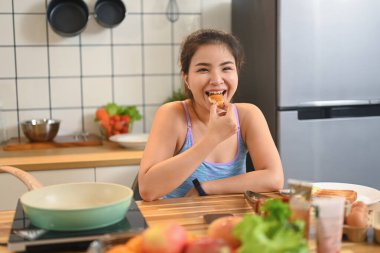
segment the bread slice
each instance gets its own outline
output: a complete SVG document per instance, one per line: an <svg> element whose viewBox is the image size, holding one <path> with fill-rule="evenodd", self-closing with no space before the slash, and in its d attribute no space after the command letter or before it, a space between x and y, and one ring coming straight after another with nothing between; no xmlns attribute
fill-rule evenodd
<svg viewBox="0 0 380 253"><path fill-rule="evenodd" d="M344 190L326 189L319 189L313 190L312 196L319 197L331 197L338 196L345 197L348 202L351 203L355 202L357 198L357 192L353 190Z"/></svg>
<svg viewBox="0 0 380 253"><path fill-rule="evenodd" d="M219 108L223 108L224 106L224 98L222 94L210 94L208 98L211 104L212 102L212 104L216 103Z"/></svg>

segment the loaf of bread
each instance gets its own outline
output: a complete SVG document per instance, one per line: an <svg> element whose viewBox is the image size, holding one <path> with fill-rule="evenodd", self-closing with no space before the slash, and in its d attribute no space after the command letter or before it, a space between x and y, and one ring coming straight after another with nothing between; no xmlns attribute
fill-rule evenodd
<svg viewBox="0 0 380 253"><path fill-rule="evenodd" d="M314 189L312 195L318 197L331 197L338 196L345 197L348 202L351 203L355 202L357 198L357 192L353 190L345 190L327 189L319 189L319 188L315 190Z"/></svg>

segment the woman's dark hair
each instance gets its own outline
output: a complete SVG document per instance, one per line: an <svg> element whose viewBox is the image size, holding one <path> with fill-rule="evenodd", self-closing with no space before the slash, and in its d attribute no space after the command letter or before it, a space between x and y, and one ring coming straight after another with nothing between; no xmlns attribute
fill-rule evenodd
<svg viewBox="0 0 380 253"><path fill-rule="evenodd" d="M184 41L182 45L180 59L181 73L188 74L189 69L192 58L200 46L212 44L220 44L225 45L233 56L235 60L237 71L239 72L244 61L244 54L243 49L238 39L231 34L222 31L211 29L201 29L189 35ZM191 92L185 84L184 86L186 95L190 98L193 98Z"/></svg>

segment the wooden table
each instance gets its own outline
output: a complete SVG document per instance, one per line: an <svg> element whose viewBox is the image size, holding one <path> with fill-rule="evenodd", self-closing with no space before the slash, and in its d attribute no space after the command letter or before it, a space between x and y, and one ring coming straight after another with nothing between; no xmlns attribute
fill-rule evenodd
<svg viewBox="0 0 380 253"><path fill-rule="evenodd" d="M246 202L242 194L236 194L234 195L224 195L201 197L196 197L175 199L171 199L149 202L144 202L138 201L137 203L150 226L164 223L168 221L175 221L185 226L187 230L199 235L204 235L208 229L203 219L203 214L218 213L231 213L237 215L241 215L252 211L251 207ZM0 242L4 246L0 246L0 253L9 253L4 244L7 240L14 211L2 211L0 214ZM380 252L380 245L371 243L353 243L344 241L342 245L342 253L348 253L355 252L360 253L375 252L373 253Z"/></svg>

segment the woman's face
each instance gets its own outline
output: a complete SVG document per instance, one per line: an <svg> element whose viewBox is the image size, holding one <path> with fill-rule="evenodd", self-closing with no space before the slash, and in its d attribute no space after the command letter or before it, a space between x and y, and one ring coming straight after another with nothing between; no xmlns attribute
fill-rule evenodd
<svg viewBox="0 0 380 253"><path fill-rule="evenodd" d="M194 55L191 60L188 74L183 74L184 79L192 93L196 103L203 105L208 109L211 105L208 98L209 93L222 93L224 97L224 100L229 102L236 91L238 83L238 75L234 57L233 56L225 45L221 44L209 44L199 47L199 48Z"/></svg>

